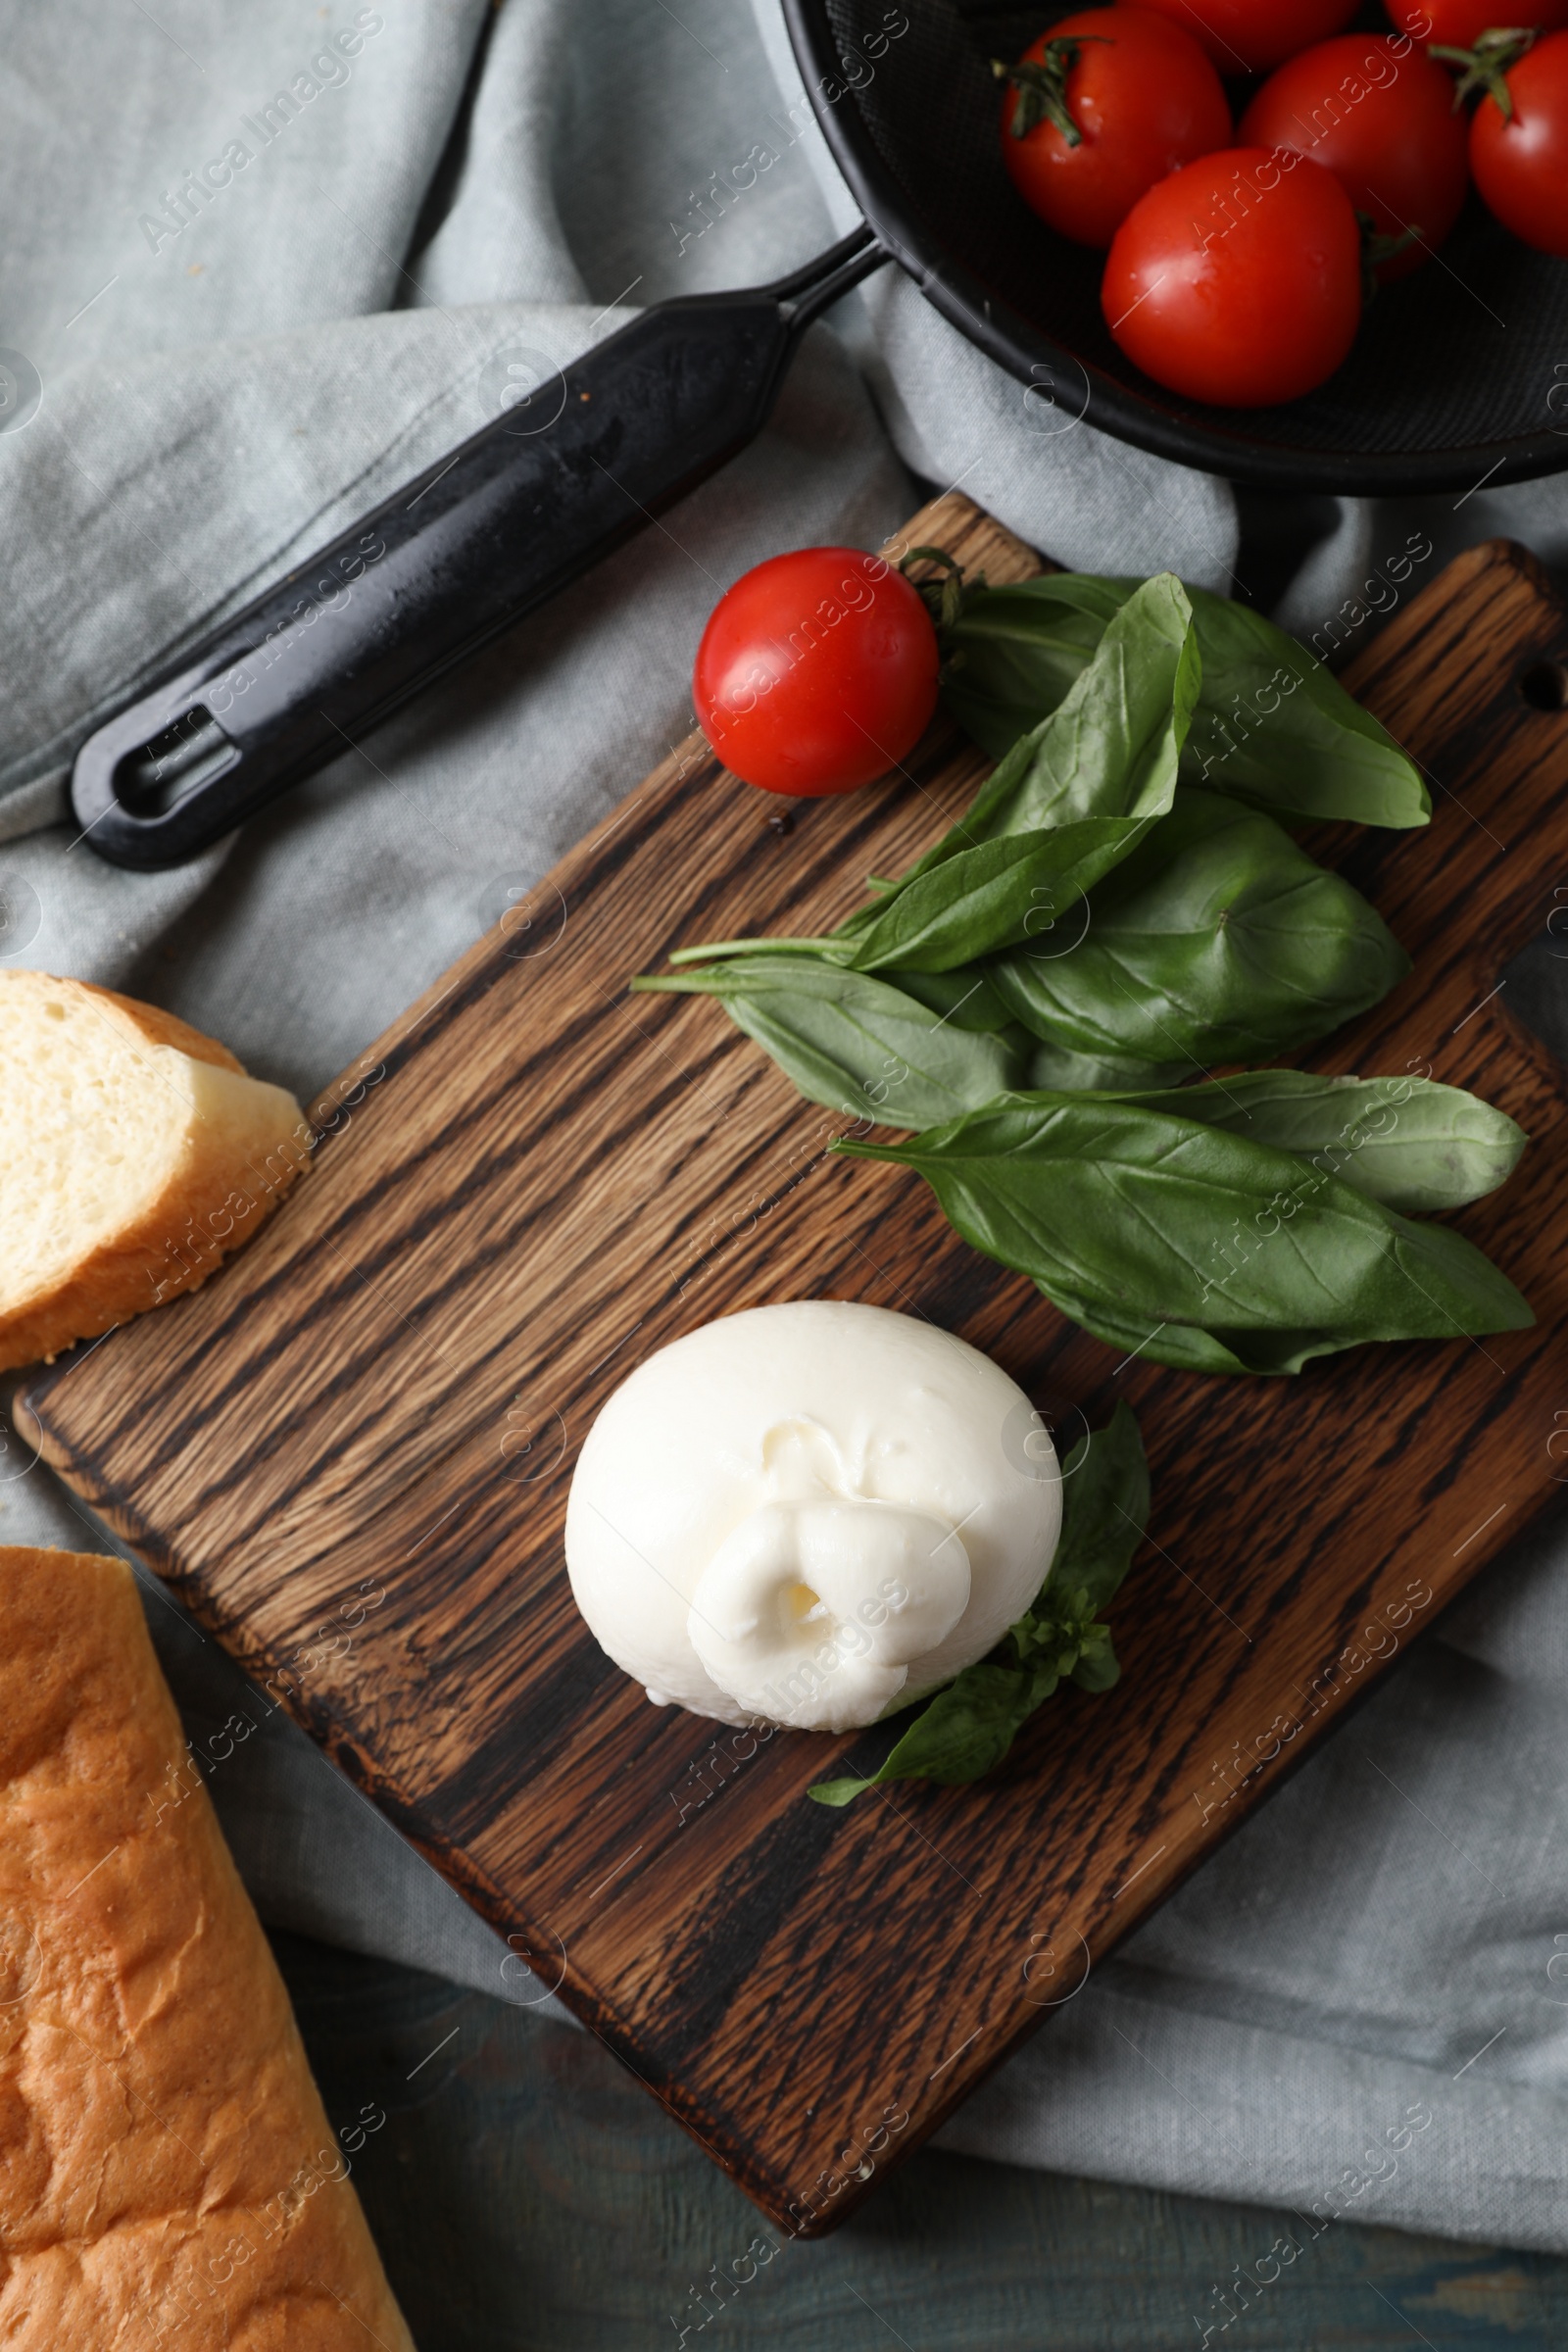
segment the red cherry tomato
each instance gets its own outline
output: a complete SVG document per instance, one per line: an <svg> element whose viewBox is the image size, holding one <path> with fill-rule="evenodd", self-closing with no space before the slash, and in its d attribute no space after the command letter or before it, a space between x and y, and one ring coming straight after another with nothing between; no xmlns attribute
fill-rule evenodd
<svg viewBox="0 0 1568 2352"><path fill-rule="evenodd" d="M1192 31L1224 75L1267 71L1307 46L1341 30L1355 12L1356 0L1142 0Z"/></svg>
<svg viewBox="0 0 1568 2352"><path fill-rule="evenodd" d="M1494 215L1527 244L1546 253L1568 259L1568 30L1543 39L1506 72L1505 81L1512 106L1512 120L1506 119L1493 94L1484 95L1473 118L1470 132L1470 165L1478 189Z"/></svg>
<svg viewBox="0 0 1568 2352"><path fill-rule="evenodd" d="M1416 269L1446 236L1460 211L1468 182L1467 126L1453 107L1453 82L1444 70L1403 38L1348 34L1318 45L1281 67L1254 96L1243 120L1240 136L1250 145L1292 148L1334 172L1357 211L1370 216L1380 235L1398 239L1414 228L1420 236L1378 267L1383 281Z"/></svg>
<svg viewBox="0 0 1568 2352"><path fill-rule="evenodd" d="M1157 382L1192 398L1225 407L1268 406L1295 399L1316 387L1343 362L1353 341L1361 310L1360 234L1349 198L1330 172L1290 152L1243 146L1206 157L1172 174L1147 193L1122 223L1109 253L1101 295L1104 316L1121 350Z"/></svg>
<svg viewBox="0 0 1568 2352"><path fill-rule="evenodd" d="M1421 41L1470 49L1484 30L1518 24L1542 29L1554 29L1568 24L1568 0L1387 0L1389 16L1396 26Z"/></svg>
<svg viewBox="0 0 1568 2352"><path fill-rule="evenodd" d="M882 559L849 547L818 547L775 557L743 575L720 599L707 623L696 660L693 688L696 712L710 744L732 772L760 789L803 798L843 793L879 778L910 753L932 717L937 698L939 656L933 623L915 588Z"/></svg>
<svg viewBox="0 0 1568 2352"><path fill-rule="evenodd" d="M1232 140L1230 108L1214 67L1194 37L1150 7L1125 5L1084 10L1054 24L1026 50L1020 65L1037 71L1008 85L1002 107L1003 153L1009 174L1025 201L1059 233L1088 246L1107 247L1123 218L1143 193L1173 169ZM1061 108L1079 135L1073 142L1052 116ZM1043 112L1047 94L1055 101L1052 113Z"/></svg>

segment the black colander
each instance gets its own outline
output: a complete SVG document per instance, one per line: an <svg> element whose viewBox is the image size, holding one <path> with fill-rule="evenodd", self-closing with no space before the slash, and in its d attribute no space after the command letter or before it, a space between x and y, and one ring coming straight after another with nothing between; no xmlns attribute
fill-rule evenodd
<svg viewBox="0 0 1568 2352"><path fill-rule="evenodd" d="M946 318L1041 399L1162 457L1258 486L1387 495L1518 480L1568 466L1568 263L1531 251L1493 221L1475 196L1440 256L1377 294L1348 363L1318 392L1285 407L1249 412L1213 409L1167 393L1118 352L1098 300L1103 257L1056 236L1018 197L1001 161L999 93L989 60L1016 58L1058 9L962 5L960 0L783 0L797 55L833 156L877 235Z"/></svg>

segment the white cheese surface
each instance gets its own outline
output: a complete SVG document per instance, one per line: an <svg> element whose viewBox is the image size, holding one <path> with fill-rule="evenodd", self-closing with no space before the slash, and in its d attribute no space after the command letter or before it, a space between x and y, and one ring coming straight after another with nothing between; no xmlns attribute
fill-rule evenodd
<svg viewBox="0 0 1568 2352"><path fill-rule="evenodd" d="M841 1730L869 1723L983 1656L1035 1597L1051 1565L1060 1527L1060 1478L1054 1453L1022 1391L984 1354L921 1319L858 1303L807 1300L743 1311L695 1330L641 1363L610 1397L585 1440L572 1482L564 1537L576 1603L604 1649L660 1703L673 1702L735 1725L761 1718L798 1728Z"/></svg>

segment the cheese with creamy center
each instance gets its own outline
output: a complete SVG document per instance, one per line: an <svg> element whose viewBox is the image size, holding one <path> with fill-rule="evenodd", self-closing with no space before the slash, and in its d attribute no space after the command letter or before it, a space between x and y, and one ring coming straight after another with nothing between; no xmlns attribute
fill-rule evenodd
<svg viewBox="0 0 1568 2352"><path fill-rule="evenodd" d="M981 1352L921 1319L851 1302L808 1300L743 1311L691 1332L640 1364L606 1402L581 1450L567 1506L566 1551L573 1595L610 1657L648 1688L649 1696L737 1725L763 1719L795 1728L843 1730L870 1723L984 1656L1034 1599L1050 1569L1060 1527L1060 1475L1052 1446L1022 1391Z"/></svg>

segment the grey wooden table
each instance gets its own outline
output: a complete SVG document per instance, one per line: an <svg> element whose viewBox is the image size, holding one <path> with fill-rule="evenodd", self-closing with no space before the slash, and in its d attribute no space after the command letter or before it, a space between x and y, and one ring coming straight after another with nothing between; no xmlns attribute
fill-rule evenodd
<svg viewBox="0 0 1568 2352"><path fill-rule="evenodd" d="M387 2119L354 2160L354 2177L421 2352L633 2352L684 2345L713 2352L1195 2352L1204 2338L1230 2352L1391 2352L1424 2343L1435 2352L1560 2352L1568 2342L1568 2260L1346 2226L1332 2228L1226 2327L1214 2292L1290 2224L1259 2209L1076 2180L932 2151L921 2152L835 2237L767 2253L756 2211L590 2034L421 1975L281 1935L273 1939L334 2125L379 2108Z"/></svg>

